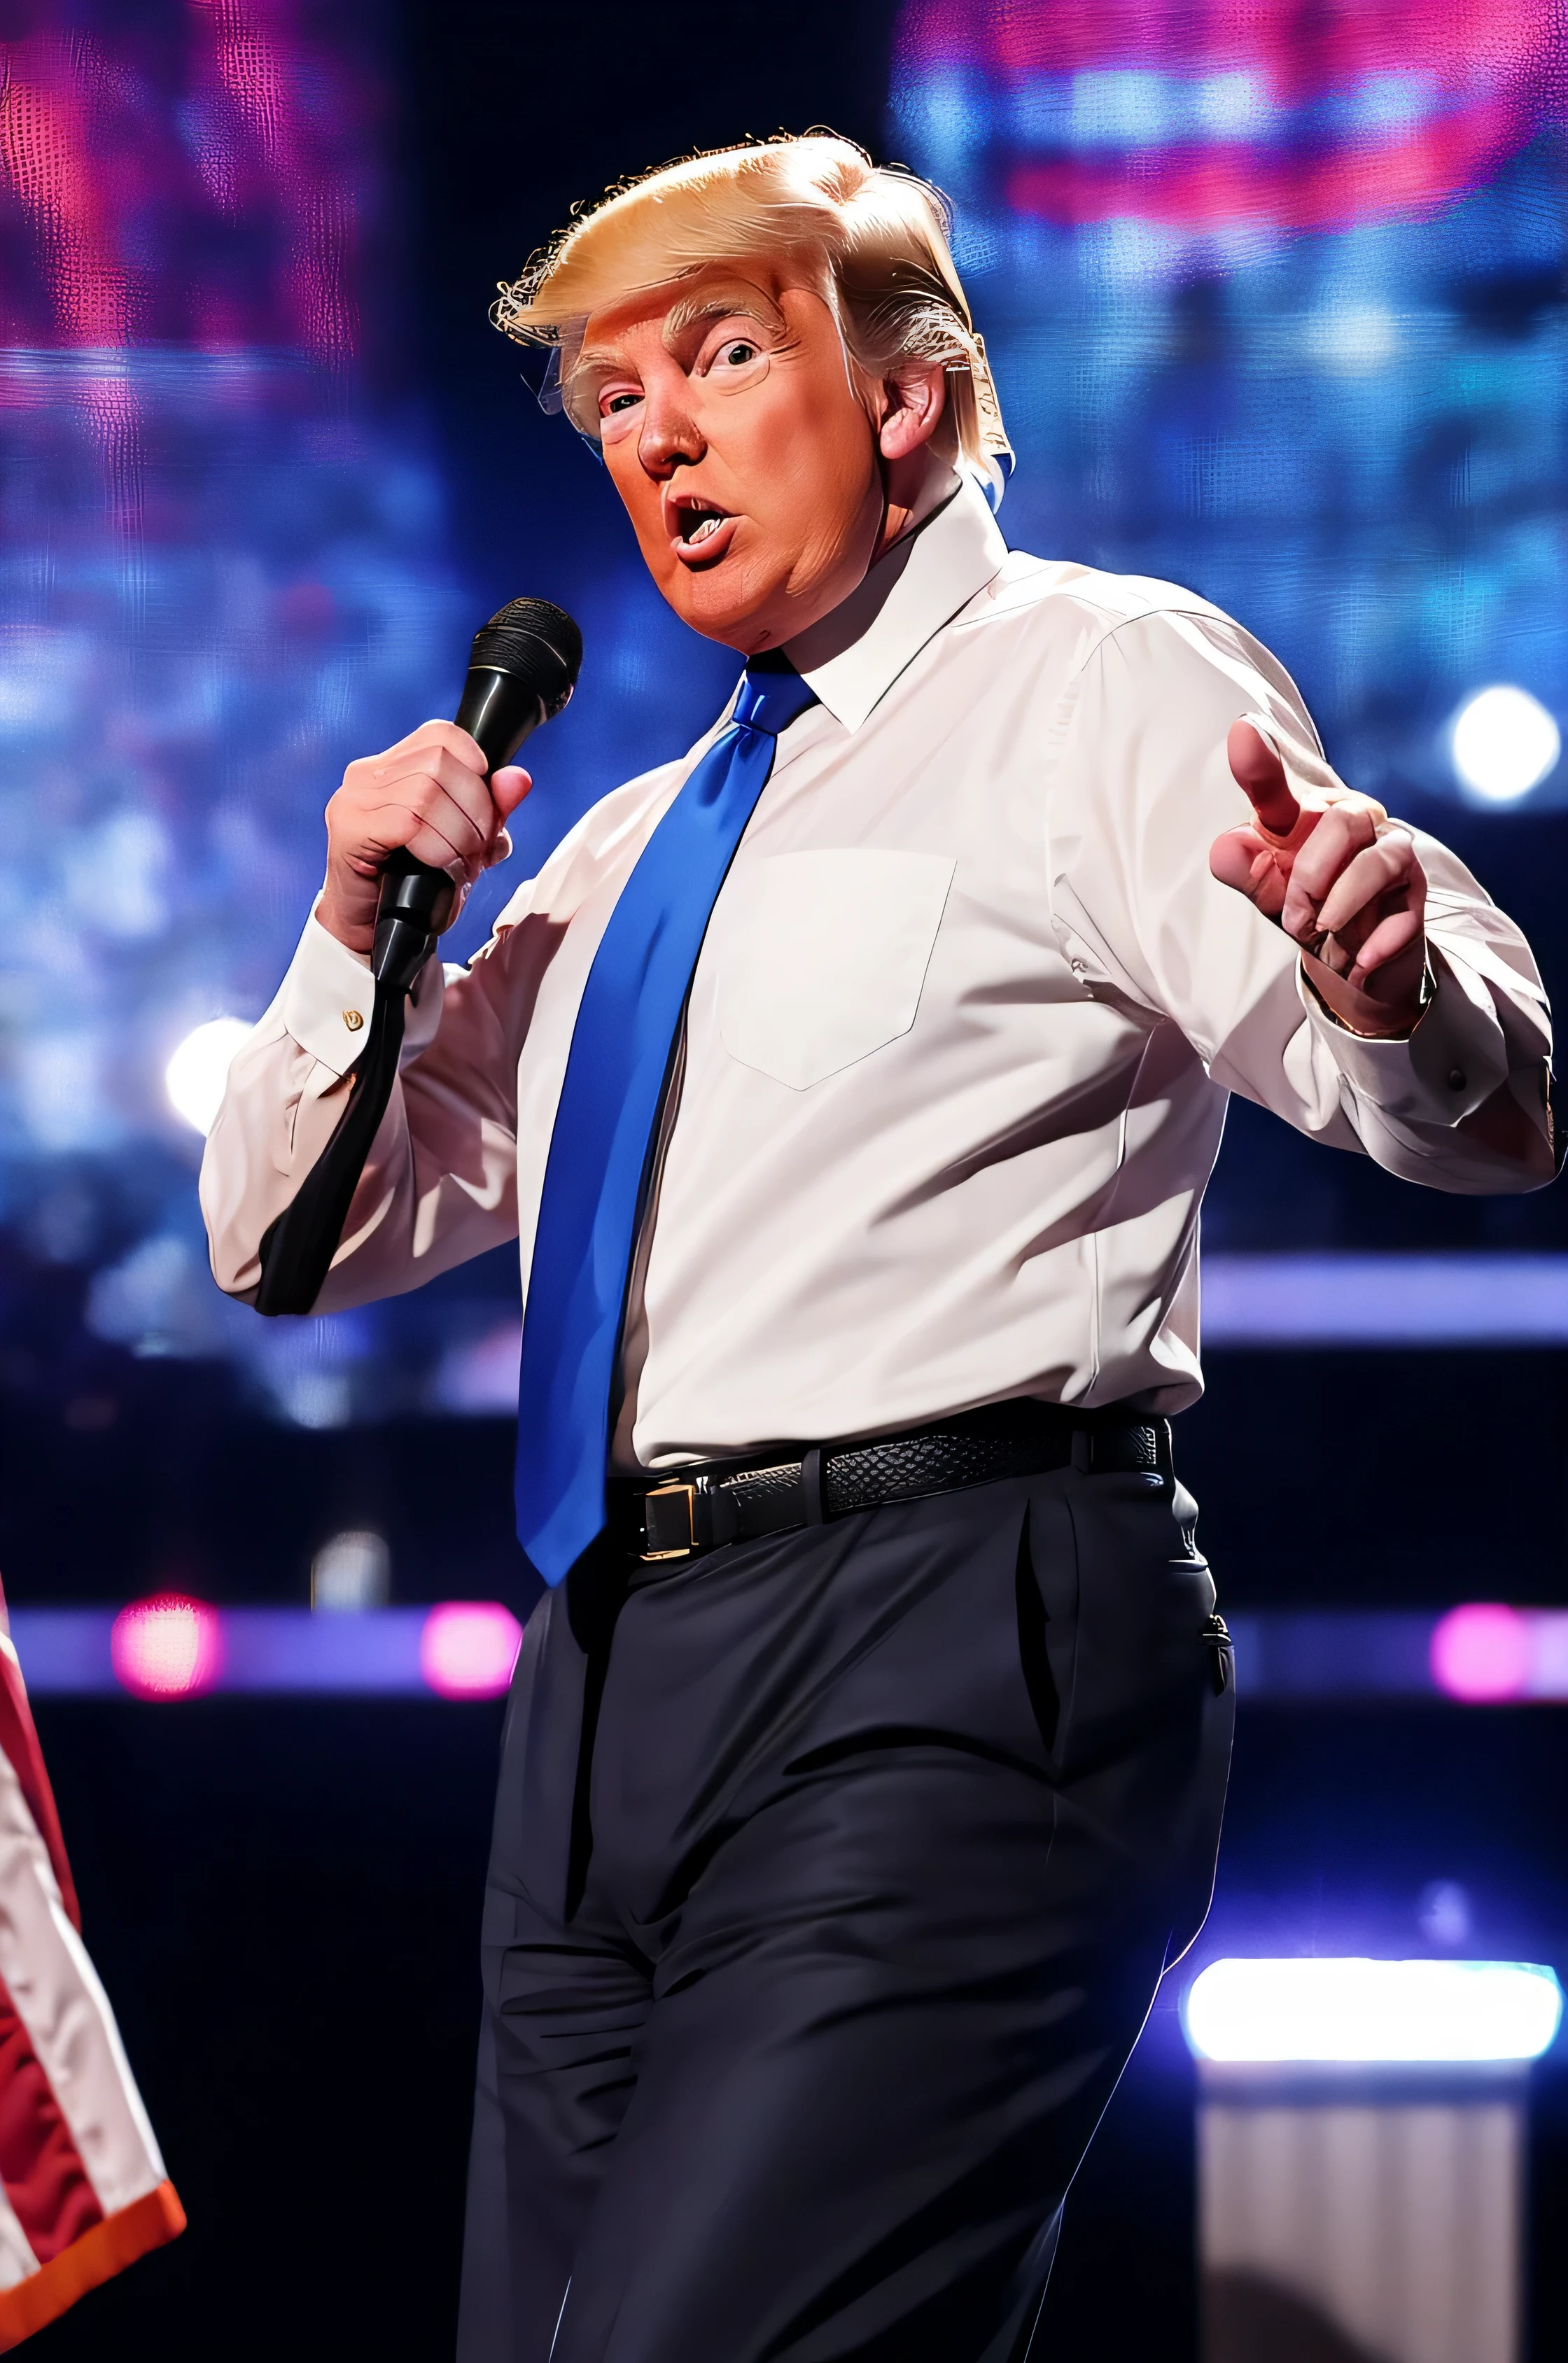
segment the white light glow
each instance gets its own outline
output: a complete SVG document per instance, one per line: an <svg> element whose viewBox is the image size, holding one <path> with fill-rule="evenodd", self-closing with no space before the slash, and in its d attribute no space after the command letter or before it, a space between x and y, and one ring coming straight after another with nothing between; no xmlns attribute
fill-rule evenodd
<svg viewBox="0 0 1568 2363"><path fill-rule="evenodd" d="M176 1113L204 1137L209 1132L222 1100L230 1061L253 1030L247 1022L232 1017L220 1017L197 1026L176 1048L165 1069L165 1084L169 1101Z"/></svg>
<svg viewBox="0 0 1568 2363"><path fill-rule="evenodd" d="M384 1537L371 1529L343 1531L328 1538L314 1556L311 1572L311 1606L318 1614L356 1614L384 1608L389 1595L390 1555Z"/></svg>
<svg viewBox="0 0 1568 2363"><path fill-rule="evenodd" d="M1520 687L1498 683L1478 692L1459 712L1452 726L1451 747L1454 768L1461 783L1485 804L1513 804L1529 793L1557 765L1562 743L1558 723L1540 702Z"/></svg>
<svg viewBox="0 0 1568 2363"><path fill-rule="evenodd" d="M1540 2057L1554 2040L1562 2015L1562 1991L1551 1969L1523 1963L1349 1958L1228 1959L1213 1963L1198 1976L1184 1999L1181 2014L1189 2046L1199 2058L1218 2061L1419 2062L1521 2061Z"/></svg>
<svg viewBox="0 0 1568 2363"><path fill-rule="evenodd" d="M1303 338L1308 356L1321 369L1345 373L1370 372L1384 369L1397 357L1400 341L1399 323L1388 307L1377 305L1333 305L1307 317L1303 323Z"/></svg>

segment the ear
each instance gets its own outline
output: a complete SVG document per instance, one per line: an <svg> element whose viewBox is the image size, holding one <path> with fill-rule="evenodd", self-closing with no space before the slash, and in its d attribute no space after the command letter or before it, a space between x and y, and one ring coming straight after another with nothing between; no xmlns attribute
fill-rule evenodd
<svg viewBox="0 0 1568 2363"><path fill-rule="evenodd" d="M879 449L885 460L904 459L929 441L943 414L946 401L945 365L939 361L922 365L910 363L884 381L882 390L885 403L879 430Z"/></svg>

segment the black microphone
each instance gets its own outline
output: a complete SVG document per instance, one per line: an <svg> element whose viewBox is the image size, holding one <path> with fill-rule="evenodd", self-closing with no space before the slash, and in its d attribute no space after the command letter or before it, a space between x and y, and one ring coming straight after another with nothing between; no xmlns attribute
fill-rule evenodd
<svg viewBox="0 0 1568 2363"><path fill-rule="evenodd" d="M260 1244L261 1277L255 1305L264 1315L310 1312L341 1239L348 1212L395 1082L405 1027L405 1001L452 912L458 885L446 871L421 863L400 849L384 864L372 958L374 1000L365 1047L348 1072L349 1097L332 1134L288 1208L268 1227ZM456 722L474 737L486 759L487 775L509 763L531 732L563 710L575 687L583 653L582 635L574 620L551 603L525 597L512 600L476 634Z"/></svg>
<svg viewBox="0 0 1568 2363"><path fill-rule="evenodd" d="M547 601L520 597L508 603L476 634L456 722L475 737L491 773L506 765L535 729L562 711L573 693L582 661L583 645L579 627L564 611ZM451 913L457 885L446 871L422 863L400 848L383 867L372 968L374 978L394 993L407 993Z"/></svg>

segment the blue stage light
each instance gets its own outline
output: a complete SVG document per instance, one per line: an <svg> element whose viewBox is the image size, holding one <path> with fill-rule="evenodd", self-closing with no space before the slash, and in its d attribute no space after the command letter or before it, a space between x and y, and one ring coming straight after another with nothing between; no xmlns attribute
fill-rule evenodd
<svg viewBox="0 0 1568 2363"><path fill-rule="evenodd" d="M1441 1347L1558 1344L1568 1340L1568 1257L1561 1254L1460 1253L1442 1255L1351 1251L1294 1254L1217 1253L1204 1258L1204 1345L1253 1348L1408 1346Z"/></svg>
<svg viewBox="0 0 1568 2363"><path fill-rule="evenodd" d="M476 1700L498 1695L507 1688L522 1636L521 1624L504 1604L493 1602L452 1602L332 1614L284 1607L214 1607L178 1595L161 1595L124 1608L19 1608L11 1614L11 1644L34 1696L131 1696L149 1701L179 1700L208 1692L305 1696L395 1696Z"/></svg>
<svg viewBox="0 0 1568 2363"><path fill-rule="evenodd" d="M1467 1603L1450 1611L1245 1611L1230 1614L1239 1696L1249 1714L1258 1704L1385 1699L1442 1706L1520 1708L1568 1702L1568 1609L1510 1609L1496 1603ZM520 1635L511 1613L495 1603L443 1603L435 1608L378 1606L361 1592L357 1614L320 1614L354 1605L334 1579L329 1601L317 1588L315 1609L238 1606L202 1610L217 1656L202 1656L188 1616L151 1626L165 1665L176 1659L193 1679L132 1687L141 1695L175 1696L194 1692L476 1696L506 1688ZM29 1689L36 1695L85 1696L120 1693L113 1607L21 1607L11 1612L11 1638Z"/></svg>
<svg viewBox="0 0 1568 2363"><path fill-rule="evenodd" d="M1555 2039L1562 2014L1562 1992L1552 1969L1528 1963L1311 1958L1293 1959L1223 1959L1204 1969L1184 1996L1181 2014L1189 2047L1201 2059L1229 2062L1410 2063L1521 2062L1539 2058Z"/></svg>

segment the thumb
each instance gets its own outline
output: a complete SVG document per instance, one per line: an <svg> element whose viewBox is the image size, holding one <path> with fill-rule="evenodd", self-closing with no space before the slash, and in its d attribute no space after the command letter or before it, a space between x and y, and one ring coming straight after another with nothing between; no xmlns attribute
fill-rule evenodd
<svg viewBox="0 0 1568 2363"><path fill-rule="evenodd" d="M504 820L510 816L530 791L533 783L530 775L519 766L510 765L498 770L490 776L489 787L498 815Z"/></svg>
<svg viewBox="0 0 1568 2363"><path fill-rule="evenodd" d="M1233 775L1249 798L1261 826L1273 838L1287 839L1300 819L1300 807L1289 783L1282 758L1277 749L1251 722L1240 718L1229 729L1226 749Z"/></svg>

